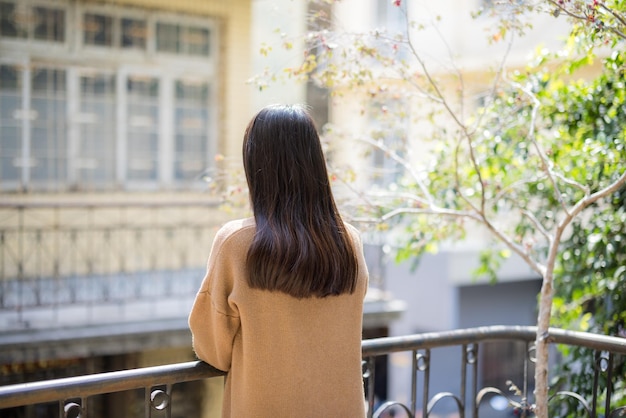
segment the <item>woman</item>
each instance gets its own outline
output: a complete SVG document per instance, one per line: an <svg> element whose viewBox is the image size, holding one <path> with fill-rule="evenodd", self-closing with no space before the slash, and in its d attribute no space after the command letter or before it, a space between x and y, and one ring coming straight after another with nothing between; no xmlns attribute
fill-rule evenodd
<svg viewBox="0 0 626 418"><path fill-rule="evenodd" d="M354 228L342 222L333 198L320 141L312 119L301 106L270 106L260 111L249 124L244 134L243 159L254 217L227 223L216 235L209 258L207 272L190 313L189 324L193 337L193 346L198 358L227 373L222 417L363 417L365 413L361 367L362 312L368 277L359 235Z"/></svg>

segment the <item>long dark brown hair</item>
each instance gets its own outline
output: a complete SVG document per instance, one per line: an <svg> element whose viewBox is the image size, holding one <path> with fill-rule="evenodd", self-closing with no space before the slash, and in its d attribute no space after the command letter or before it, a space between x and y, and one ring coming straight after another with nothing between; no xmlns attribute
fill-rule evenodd
<svg viewBox="0 0 626 418"><path fill-rule="evenodd" d="M256 226L255 236L247 254L248 282L251 287L283 292L298 298L331 296L354 292L357 278L357 260L350 236L338 212L332 193L320 140L312 118L302 106L273 105L262 109L250 122L245 132L243 146L243 160Z"/></svg>

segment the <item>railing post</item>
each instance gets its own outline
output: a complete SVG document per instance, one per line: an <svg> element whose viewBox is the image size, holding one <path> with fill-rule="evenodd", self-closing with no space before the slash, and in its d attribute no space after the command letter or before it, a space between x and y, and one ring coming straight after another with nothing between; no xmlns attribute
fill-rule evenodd
<svg viewBox="0 0 626 418"><path fill-rule="evenodd" d="M411 413L415 418L416 414L417 404L416 398L417 400L417 369L418 365L417 358L417 350L412 350L412 370L411 393Z"/></svg>
<svg viewBox="0 0 626 418"><path fill-rule="evenodd" d="M367 379L367 390L368 410L367 414L368 418L372 418L374 413L375 401L375 356L371 356L366 359L364 363L365 369L363 377Z"/></svg>
<svg viewBox="0 0 626 418"><path fill-rule="evenodd" d="M471 395L472 399L472 418L478 418L477 391L478 393L478 373L479 345L476 343L472 343L469 350L468 354L472 354L468 361L472 368L472 375L471 373L472 383ZM466 396L465 391L462 395L463 402L466 402Z"/></svg>
<svg viewBox="0 0 626 418"><path fill-rule="evenodd" d="M427 418L428 414L429 387L430 358L430 349L425 349L424 353L421 358L423 359L423 365L421 370L424 372L424 378L423 382L424 386L423 392L422 411L422 416ZM418 366L419 368L419 361Z"/></svg>
<svg viewBox="0 0 626 418"><path fill-rule="evenodd" d="M605 417L611 417L610 403L611 405L612 388L613 382L612 383L613 357L614 359L613 353L609 352L607 362L606 392L605 407Z"/></svg>

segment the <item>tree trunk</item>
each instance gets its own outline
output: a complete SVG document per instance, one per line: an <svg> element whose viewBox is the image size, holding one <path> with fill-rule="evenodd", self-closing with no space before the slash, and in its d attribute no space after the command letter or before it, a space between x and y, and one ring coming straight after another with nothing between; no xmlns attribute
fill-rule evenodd
<svg viewBox="0 0 626 418"><path fill-rule="evenodd" d="M537 332L535 346L535 355L536 359L535 366L535 402L536 408L535 413L538 418L548 418L548 386L549 352L548 338L553 298L553 266L549 264L543 276L539 305L539 311L537 325Z"/></svg>

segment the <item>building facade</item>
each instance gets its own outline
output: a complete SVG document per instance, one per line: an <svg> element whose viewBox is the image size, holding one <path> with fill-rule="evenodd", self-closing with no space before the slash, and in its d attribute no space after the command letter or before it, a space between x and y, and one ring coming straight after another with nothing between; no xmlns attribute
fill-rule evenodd
<svg viewBox="0 0 626 418"><path fill-rule="evenodd" d="M0 0L0 385L194 360L186 318L203 275L214 232L227 220L249 213L244 205L224 206L225 201L247 200L241 186L240 152L243 130L252 115L263 105L277 102L302 103L313 99L306 85L294 83L258 94L246 81L265 66L257 60L259 41L275 31L275 13L301 33L306 27L306 2L283 1L278 8L263 0L186 0L174 2L161 0ZM222 392L219 378L186 384L174 391L172 416L219 416ZM365 336L387 336L389 324L405 307L386 293L372 289L367 298L364 316ZM92 400L87 406L90 417L141 416L142 393L120 393ZM58 404L2 411L1 416L22 417L57 416ZM316 118L323 122L328 118L324 92L317 92Z"/></svg>

